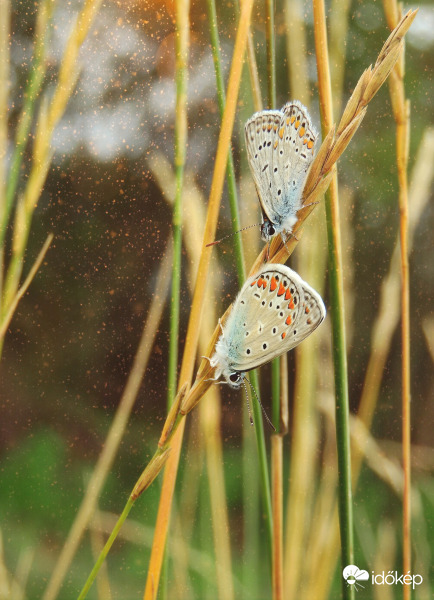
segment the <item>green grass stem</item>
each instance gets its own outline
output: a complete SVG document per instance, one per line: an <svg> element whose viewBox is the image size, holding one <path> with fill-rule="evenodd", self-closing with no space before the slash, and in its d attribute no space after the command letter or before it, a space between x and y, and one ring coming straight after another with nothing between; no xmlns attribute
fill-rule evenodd
<svg viewBox="0 0 434 600"><path fill-rule="evenodd" d="M171 291L169 348L167 395L168 408L172 403L176 392L178 356L180 298L182 247L182 202L184 171L187 140L187 101L188 67L189 23L189 0L178 0L176 4L175 65L176 94L175 125L175 169L176 189L172 222L174 247Z"/></svg>
<svg viewBox="0 0 434 600"><path fill-rule="evenodd" d="M339 477L338 493L342 567L354 563L353 518L352 503L351 468L349 417L349 406L345 327L342 257L337 179L336 172L325 197L326 220L328 244L330 300L331 311L335 398L337 453ZM323 140L333 125L333 112L325 14L324 0L313 0L315 41L317 63ZM354 586L348 586L342 578L342 595L344 599L354 598Z"/></svg>
<svg viewBox="0 0 434 600"><path fill-rule="evenodd" d="M130 496L118 520L101 552L78 597L77 600L84 600L94 581L98 572L106 558L120 530L135 502Z"/></svg>

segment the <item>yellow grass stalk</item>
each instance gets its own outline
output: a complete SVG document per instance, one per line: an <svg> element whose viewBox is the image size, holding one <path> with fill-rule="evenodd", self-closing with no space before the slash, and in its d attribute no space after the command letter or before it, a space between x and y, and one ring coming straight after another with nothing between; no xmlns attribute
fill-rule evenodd
<svg viewBox="0 0 434 600"><path fill-rule="evenodd" d="M253 4L253 0L243 0L235 43L229 79L225 111L223 117L219 138L205 226L204 241L200 258L197 278L188 327L184 352L179 380L180 386L190 382L193 372L200 330L201 320L212 249L204 247L207 242L215 238L219 210L225 175L228 154L232 133L239 87ZM164 549L177 471L185 421L183 418L172 440L172 451L165 470L155 532L155 543L152 549L144 598L148 600L154 599L160 577Z"/></svg>
<svg viewBox="0 0 434 600"><path fill-rule="evenodd" d="M9 35L10 13L10 0L0 0L0 217L2 217L5 209L6 179L6 159L8 140L7 128L8 122L8 102L10 83L10 72L9 57L10 39Z"/></svg>
<svg viewBox="0 0 434 600"><path fill-rule="evenodd" d="M349 14L351 4L351 0L332 0L329 16L330 34L329 54L332 67L331 76L331 80L332 94L334 102L334 116L336 117L341 111L343 86L346 64L346 38L348 30Z"/></svg>
<svg viewBox="0 0 434 600"><path fill-rule="evenodd" d="M12 258L6 276L2 310L4 314L9 308L18 287L23 265L25 251L33 214L35 208L41 195L51 161L51 142L54 130L63 115L70 97L74 89L79 74L78 59L79 51L88 33L93 20L101 4L101 0L87 0L79 14L67 42L60 67L57 85L50 103L43 102L40 110L35 133L33 149L32 164L27 184L22 197L18 201L13 234Z"/></svg>
<svg viewBox="0 0 434 600"><path fill-rule="evenodd" d="M408 248L408 181L407 177L410 122L410 102L405 98L404 77L404 46L400 52L400 59L395 65L389 79L389 87L393 113L396 125L396 148L399 191L400 229L401 294L402 383L402 453L404 476L403 507L403 573L411 572L411 414L410 407L411 397L410 374L410 294ZM401 10L395 0L383 0L384 9L390 29L395 27L401 15ZM404 586L404 600L409 600L411 593L410 586Z"/></svg>
<svg viewBox="0 0 434 600"><path fill-rule="evenodd" d="M121 442L142 381L149 360L164 308L170 282L170 273L172 258L172 251L170 245L165 252L157 279L156 289L149 310L133 364L128 379L102 450L90 479L83 499L56 563L52 570L50 579L43 595L43 600L53 600L57 597L60 587L69 568L85 531L95 511L99 495L112 466Z"/></svg>
<svg viewBox="0 0 434 600"><path fill-rule="evenodd" d="M307 44L304 11L304 3L300 0L286 0L284 6L285 32L286 51L291 98L298 99L307 106L309 105L310 93L308 81Z"/></svg>
<svg viewBox="0 0 434 600"><path fill-rule="evenodd" d="M19 302L26 292L34 278L41 265L54 237L54 234L49 234L27 276L23 283L13 298L11 303L7 312L1 320L0 325L0 344L1 344L11 320Z"/></svg>
<svg viewBox="0 0 434 600"><path fill-rule="evenodd" d="M249 71L250 79L251 90L253 102L254 110L258 111L262 110L262 98L257 65L254 48L253 39L251 32L249 32L247 43L247 59Z"/></svg>

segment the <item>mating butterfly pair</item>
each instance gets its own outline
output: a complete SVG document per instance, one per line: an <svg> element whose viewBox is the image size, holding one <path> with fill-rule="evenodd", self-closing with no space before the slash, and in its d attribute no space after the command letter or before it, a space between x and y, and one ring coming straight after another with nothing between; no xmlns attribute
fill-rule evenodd
<svg viewBox="0 0 434 600"><path fill-rule="evenodd" d="M267 266L246 281L234 303L232 310L224 326L209 363L215 370L215 379L222 377L232 388L239 388L244 382L244 373L268 362L293 348L313 332L324 319L326 312L320 295L287 266L275 264ZM302 194L308 170L312 162L317 134L306 109L301 103L295 101L285 105L281 111L271 110L257 113L246 123L245 131L249 162L258 194L263 218L261 229L262 238L267 242L274 236L280 233L285 242L285 235L291 232L302 204Z"/></svg>

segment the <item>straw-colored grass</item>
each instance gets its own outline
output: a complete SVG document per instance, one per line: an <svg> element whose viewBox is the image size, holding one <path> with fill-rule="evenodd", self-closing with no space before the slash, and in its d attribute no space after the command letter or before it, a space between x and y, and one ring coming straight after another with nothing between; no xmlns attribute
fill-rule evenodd
<svg viewBox="0 0 434 600"><path fill-rule="evenodd" d="M402 48L400 58L392 70L389 85L393 113L396 125L396 139L397 171L399 186L400 242L401 288L401 299L402 381L402 447L404 480L403 503L403 573L411 572L412 563L411 556L411 428L410 405L411 400L410 377L410 291L408 245L408 181L407 177L410 128L410 102L405 98L404 77L404 48ZM394 28L401 17L402 9L395 0L384 0L383 4L386 16L390 29ZM407 585L404 589L404 599L409 600L411 593L410 589Z"/></svg>

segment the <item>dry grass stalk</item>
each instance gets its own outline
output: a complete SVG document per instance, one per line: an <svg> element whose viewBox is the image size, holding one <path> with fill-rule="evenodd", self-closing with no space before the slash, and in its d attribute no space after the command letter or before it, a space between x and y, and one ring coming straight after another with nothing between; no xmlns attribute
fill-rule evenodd
<svg viewBox="0 0 434 600"><path fill-rule="evenodd" d="M402 377L402 454L404 478L403 501L403 573L411 572L411 429L410 403L411 399L410 370L410 292L408 246L408 231L409 227L408 210L408 180L407 176L410 121L410 106L405 97L404 79L404 47L402 41L396 45L396 51L401 60L390 67L392 71L389 86L393 112L396 125L396 147L399 190L400 230L401 297ZM400 15L400 8L395 0L385 0L383 2L390 27L395 26ZM405 585L404 592L404 599L409 600L411 595L409 587Z"/></svg>
<svg viewBox="0 0 434 600"><path fill-rule="evenodd" d="M347 104L340 122L336 130L332 128L324 140L311 166L306 182L303 195L304 208L298 214L299 219L294 227L294 235L284 244L280 236L276 236L272 241L269 248L269 262L276 263L285 262L300 239L302 225L328 187L333 177L333 168L357 130L366 112L366 106L372 99L386 79L397 60L403 44L404 36L416 16L417 11L411 9L403 17L384 45L373 68L369 67L361 76ZM204 360L201 364L194 384L181 407L181 413L186 414L191 411L212 383L208 381L214 377L214 370L210 366L209 361ZM256 259L250 272L254 274L261 266L265 260L267 250L265 247ZM220 334L219 324L215 330L209 346L209 352L206 356L211 356L216 342ZM229 313L230 307L222 318L222 322Z"/></svg>
<svg viewBox="0 0 434 600"><path fill-rule="evenodd" d="M54 237L54 234L49 234L41 249L26 278L23 283L14 296L8 308L7 312L1 320L0 329L0 342L4 337L8 327L18 305L18 304L26 292L34 278L41 265Z"/></svg>

